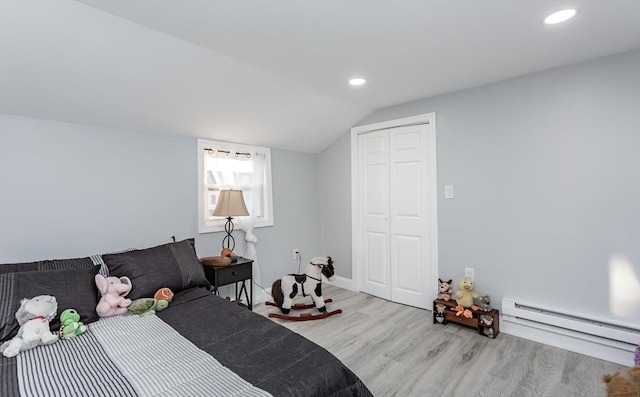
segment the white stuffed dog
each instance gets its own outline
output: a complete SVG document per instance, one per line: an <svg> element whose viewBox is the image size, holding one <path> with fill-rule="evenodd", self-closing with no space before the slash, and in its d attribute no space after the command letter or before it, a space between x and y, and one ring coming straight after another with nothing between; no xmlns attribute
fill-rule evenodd
<svg viewBox="0 0 640 397"><path fill-rule="evenodd" d="M0 352L7 357L14 357L21 351L27 350L43 344L52 344L58 340L58 335L51 332L49 328L49 322L56 317L57 311L57 302L55 296L41 295L28 299L23 299L19 308L15 316L20 326L18 333L14 338L4 343L0 347Z"/></svg>

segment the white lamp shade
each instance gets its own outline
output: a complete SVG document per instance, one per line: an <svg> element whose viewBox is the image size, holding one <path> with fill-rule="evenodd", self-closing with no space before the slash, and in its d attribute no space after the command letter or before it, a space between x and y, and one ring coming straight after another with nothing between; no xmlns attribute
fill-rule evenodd
<svg viewBox="0 0 640 397"><path fill-rule="evenodd" d="M219 193L217 204L212 215L217 216L229 217L238 216L248 216L249 214L245 204L242 190L221 190Z"/></svg>

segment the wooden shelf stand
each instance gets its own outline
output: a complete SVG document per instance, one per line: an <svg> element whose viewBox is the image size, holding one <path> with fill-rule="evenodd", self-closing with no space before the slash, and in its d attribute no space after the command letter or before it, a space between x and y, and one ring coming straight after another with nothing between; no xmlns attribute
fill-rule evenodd
<svg viewBox="0 0 640 397"><path fill-rule="evenodd" d="M480 335L484 335L491 338L495 338L500 332L499 322L500 320L499 312L497 309L493 309L487 312L480 310L475 311L472 318L467 318L463 316L456 316L456 312L452 309L457 306L456 300L452 299L448 301L437 299L433 301L433 324L439 323L445 325L450 322L476 329ZM480 315L489 316L493 319L491 325L485 325L480 320ZM441 304L445 306L444 317L437 312L436 305Z"/></svg>

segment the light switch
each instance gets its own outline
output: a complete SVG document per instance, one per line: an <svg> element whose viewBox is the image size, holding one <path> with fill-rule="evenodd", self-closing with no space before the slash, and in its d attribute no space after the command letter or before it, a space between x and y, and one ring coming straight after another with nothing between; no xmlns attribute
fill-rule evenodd
<svg viewBox="0 0 640 397"><path fill-rule="evenodd" d="M453 185L445 185L444 190L445 199L452 199L454 196L453 189Z"/></svg>

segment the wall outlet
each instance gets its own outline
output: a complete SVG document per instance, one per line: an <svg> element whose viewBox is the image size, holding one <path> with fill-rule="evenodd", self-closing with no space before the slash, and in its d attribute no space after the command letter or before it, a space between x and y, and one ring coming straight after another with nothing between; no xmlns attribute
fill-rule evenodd
<svg viewBox="0 0 640 397"><path fill-rule="evenodd" d="M299 260L300 258L300 253L299 249L295 248L293 250L293 259L295 260Z"/></svg>
<svg viewBox="0 0 640 397"><path fill-rule="evenodd" d="M474 268L467 268L469 267L465 268L465 277L469 277L473 282L474 280Z"/></svg>

